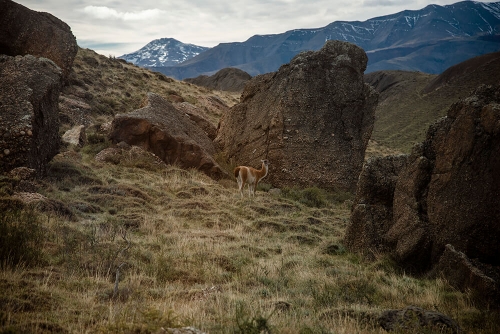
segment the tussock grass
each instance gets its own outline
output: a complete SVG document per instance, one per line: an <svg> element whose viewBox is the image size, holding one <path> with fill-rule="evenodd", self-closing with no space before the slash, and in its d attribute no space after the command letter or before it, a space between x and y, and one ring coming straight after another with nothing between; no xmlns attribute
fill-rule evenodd
<svg viewBox="0 0 500 334"><path fill-rule="evenodd" d="M200 172L156 163L145 156L124 153L111 163L95 162L95 154L110 145L96 125L88 131L88 144L82 148L69 147L50 162L46 178L39 183L38 189L56 208L35 207L30 211L11 197L16 181L0 177L0 255L0 332L59 333L154 333L163 328L193 326L210 333L384 333L375 320L382 310L413 305L442 312L454 318L467 333L498 333L500 329L499 313L473 303L469 295L452 289L444 280L409 277L387 257L383 256L369 262L345 250L342 240L349 218L353 195L337 191L329 192L313 187L306 189L282 189L281 195L268 193L272 185L260 184L254 198L241 198L234 181L226 180L216 182ZM199 103L197 96L215 94L229 105L236 103L235 96L182 83L117 60L108 59L81 48L75 60L75 73L70 79L89 99L96 124L106 123L115 114L134 110L140 107L148 90L169 98L176 95L193 104ZM215 124L220 116L212 111L207 113ZM234 166L231 161L223 167L230 171ZM8 210L15 213L9 216L4 214Z"/></svg>
<svg viewBox="0 0 500 334"><path fill-rule="evenodd" d="M498 314L473 303L468 295L454 290L445 281L407 276L385 256L370 262L345 250L341 241L349 216L349 195L324 192L316 188L286 190L280 195L272 195L259 189L255 198L240 198L236 184L221 184L196 171L167 166L157 171L134 167L96 162L82 150L78 154L66 153L54 160L58 168L51 168L46 179L54 181L38 190L48 197L58 200L75 209L76 221L67 220L63 216L37 212L36 220L44 232L37 244L44 261L36 261L29 266L21 263L3 267L0 272L1 298L4 307L0 312L1 331L58 332L98 332L107 333L154 332L163 327L193 326L212 333L383 333L375 320L382 310L413 305L442 312L456 319L467 332L492 333L499 329Z"/></svg>

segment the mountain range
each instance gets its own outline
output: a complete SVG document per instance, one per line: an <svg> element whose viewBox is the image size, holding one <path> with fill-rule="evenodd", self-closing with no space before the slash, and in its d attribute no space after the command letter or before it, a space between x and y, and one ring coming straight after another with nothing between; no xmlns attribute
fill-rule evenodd
<svg viewBox="0 0 500 334"><path fill-rule="evenodd" d="M212 75L222 68L234 67L247 72L252 76L277 70L282 64L287 63L299 52L320 49L326 41L334 39L347 41L362 47L367 53L369 61L366 73L381 70L404 70L438 74L453 65L476 56L500 50L500 2L485 3L470 1L464 1L444 6L431 5L419 10L406 10L395 14L373 18L365 21L336 21L324 27L315 29L297 29L278 34L253 36L244 42L222 43L212 48L196 49L191 45L171 39L163 39L154 41L135 53L119 57L177 79L191 78L201 75ZM168 45L162 48L162 41L168 41ZM187 49L188 45L194 49Z"/></svg>

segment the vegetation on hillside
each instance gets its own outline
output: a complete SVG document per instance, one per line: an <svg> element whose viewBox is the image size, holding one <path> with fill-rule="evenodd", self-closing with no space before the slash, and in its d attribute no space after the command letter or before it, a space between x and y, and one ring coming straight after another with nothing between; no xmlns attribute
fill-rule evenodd
<svg viewBox="0 0 500 334"><path fill-rule="evenodd" d="M492 75L500 70L500 53L496 52L472 58L449 68L440 75L432 75L427 73L390 70L369 73L365 75L365 81L375 86L380 95L376 113L376 119L372 135L372 143L392 150L409 153L415 143L422 142L430 125L440 118L445 116L449 107L460 99L467 98L479 85L484 84L490 85L499 83L498 76Z"/></svg>
<svg viewBox="0 0 500 334"><path fill-rule="evenodd" d="M2 242L3 266L0 275L1 324L3 331L116 332L154 332L163 327L193 326L211 333L343 333L364 333L383 332L376 323L376 317L384 309L414 305L443 312L455 318L463 328L479 333L494 333L500 326L494 317L499 315L476 306L468 295L454 290L442 280L410 277L397 269L388 257L380 256L369 262L345 250L341 241L350 213L348 196L344 194L328 194L318 189L285 189L281 195L272 195L260 189L254 199L241 199L233 182L216 182L196 171L141 163L141 169L131 161L118 165L96 162L85 148L78 153L70 150L56 157L50 164L50 171L39 190L44 196L63 203L77 218L73 220L54 211L9 210L2 222L2 229L14 231L12 239ZM35 242L38 247L29 252L29 258L10 256ZM28 227L39 234L26 233Z"/></svg>
<svg viewBox="0 0 500 334"><path fill-rule="evenodd" d="M261 184L254 198L241 198L233 180L214 181L198 171L157 164L154 160L123 158L111 163L95 161L95 154L109 145L103 134L93 127L88 134L89 141L84 148L67 147L49 163L48 174L35 185L38 192L57 205L43 205L39 202L24 206L11 195L18 181L4 177L0 181L0 324L0 333L94 333L155 333L161 329L189 326L211 333L384 333L376 321L382 310L414 305L446 314L456 320L465 332L496 333L500 331L499 314L474 301L469 294L456 291L443 280L409 276L394 265L390 258L377 254L369 261L347 251L341 243L349 218L352 195L313 188L303 189L282 189L281 193L270 192L271 185ZM81 87L88 87L96 121L105 122L116 113L132 110L148 91L166 95L171 90L196 104L197 94L216 94L231 101L232 96L159 77L155 74L115 60L108 60L81 49L76 62L76 79L90 82ZM97 71L82 63L83 55L109 64ZM446 333L445 329L429 329L428 333ZM109 70L120 79L112 82ZM127 92L133 98L126 100Z"/></svg>

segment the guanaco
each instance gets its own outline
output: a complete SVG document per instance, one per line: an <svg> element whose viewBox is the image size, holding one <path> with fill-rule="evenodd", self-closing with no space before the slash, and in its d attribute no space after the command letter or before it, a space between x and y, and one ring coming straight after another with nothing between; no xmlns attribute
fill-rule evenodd
<svg viewBox="0 0 500 334"><path fill-rule="evenodd" d="M239 166L234 169L234 174L237 180L239 190L242 198L243 196L243 189L246 183L248 186L249 192L249 196L255 196L255 192L258 182L263 178L267 176L268 172L268 167L269 163L268 160L262 160L262 166L260 170L251 167L243 166Z"/></svg>

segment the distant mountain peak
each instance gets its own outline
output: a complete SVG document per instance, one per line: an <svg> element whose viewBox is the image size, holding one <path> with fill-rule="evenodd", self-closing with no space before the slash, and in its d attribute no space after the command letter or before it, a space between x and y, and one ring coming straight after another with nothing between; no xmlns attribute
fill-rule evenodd
<svg viewBox="0 0 500 334"><path fill-rule="evenodd" d="M335 21L324 27L305 29L293 29L280 34L254 35L244 42L222 43L210 49L197 50L190 54L185 54L189 44L184 44L172 39L163 39L151 42L157 46L145 47L142 55L131 57L140 66L145 66L177 79L195 78L201 75L212 75L223 68L232 67L241 69L253 76L277 70L282 65L290 61L294 56L303 51L319 50L327 40L341 40L355 44L364 49L368 56L368 64L366 72L395 69L439 74L450 66L475 56L500 50L500 1L487 3L471 1L462 1L443 6L430 5L418 10L405 10L400 12L372 18L364 21ZM155 44L168 45L162 49ZM158 52L156 57L153 51Z"/></svg>
<svg viewBox="0 0 500 334"><path fill-rule="evenodd" d="M162 38L153 40L137 51L117 57L142 67L153 67L174 66L192 58L209 49L208 47L199 46L192 44L183 43L173 38Z"/></svg>

